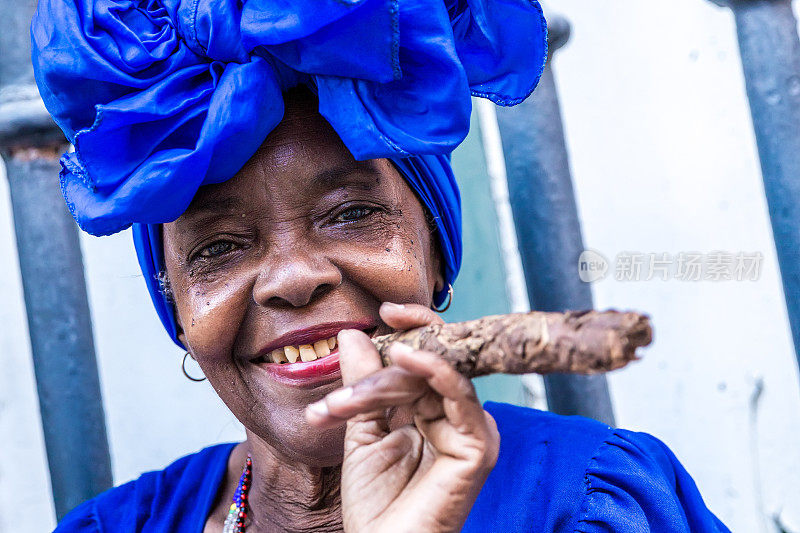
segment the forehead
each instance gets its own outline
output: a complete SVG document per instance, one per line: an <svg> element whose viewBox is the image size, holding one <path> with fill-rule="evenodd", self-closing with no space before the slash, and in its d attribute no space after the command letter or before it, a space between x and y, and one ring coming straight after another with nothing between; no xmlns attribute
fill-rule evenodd
<svg viewBox="0 0 800 533"><path fill-rule="evenodd" d="M306 93L290 93L285 102L285 115L281 122L268 136L259 149L234 177L219 184L205 186L200 189L181 219L194 218L203 212L241 210L243 204L256 205L293 198L298 201L332 189L345 187L367 189L382 187L406 190L407 184L389 161L384 159L356 161L329 123L318 113L316 98Z"/></svg>
<svg viewBox="0 0 800 533"><path fill-rule="evenodd" d="M312 163L333 159L345 159L354 160L352 156L330 124L318 113L316 100L302 93L291 95L286 97L284 117L268 136L260 148L245 167L256 164L276 168L303 162Z"/></svg>

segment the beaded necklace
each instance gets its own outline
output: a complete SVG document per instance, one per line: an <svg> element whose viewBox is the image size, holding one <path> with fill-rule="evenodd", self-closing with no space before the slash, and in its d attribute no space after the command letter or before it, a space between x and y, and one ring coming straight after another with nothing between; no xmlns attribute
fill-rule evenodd
<svg viewBox="0 0 800 533"><path fill-rule="evenodd" d="M237 486L232 503L225 521L223 529L223 533L245 533L245 520L247 516L247 504L248 492L251 485L252 475L252 464L251 455L248 454L245 465Z"/></svg>

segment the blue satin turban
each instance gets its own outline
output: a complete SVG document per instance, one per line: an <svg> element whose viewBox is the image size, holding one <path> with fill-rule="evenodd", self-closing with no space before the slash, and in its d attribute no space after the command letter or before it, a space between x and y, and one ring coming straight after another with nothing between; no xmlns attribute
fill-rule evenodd
<svg viewBox="0 0 800 533"><path fill-rule="evenodd" d="M537 0L40 0L31 27L35 75L44 103L76 150L62 157L61 187L70 211L81 228L94 235L108 235L134 225L134 240L142 269L158 314L174 341L178 342L172 307L160 290L157 275L163 268L160 225L181 216L200 186L224 181L234 176L283 117L283 92L304 83L318 95L319 109L356 159L385 158L392 160L437 222L437 233L444 257L446 282L451 282L458 272L461 256L461 217L458 190L450 168L449 154L468 134L472 95L487 98L500 105L514 105L525 99L535 88L547 57L546 24Z"/></svg>

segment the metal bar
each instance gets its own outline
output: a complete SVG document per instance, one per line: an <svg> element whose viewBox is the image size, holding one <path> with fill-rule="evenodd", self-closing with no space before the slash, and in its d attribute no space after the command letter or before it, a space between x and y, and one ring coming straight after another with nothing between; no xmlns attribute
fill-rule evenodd
<svg viewBox="0 0 800 533"><path fill-rule="evenodd" d="M66 141L47 115L33 83L28 28L36 1L0 0L0 74L0 152L5 162L10 191L35 374L56 515L60 520L72 507L112 486L110 459L82 259L77 230L61 195L58 179L59 169L58 156L66 146Z"/></svg>
<svg viewBox="0 0 800 533"><path fill-rule="evenodd" d="M578 278L578 257L584 250L557 92L549 60L538 87L532 96L516 107L496 109L502 138L510 198L531 308L544 311L562 311L570 309L589 309L593 307L591 287ZM607 383L604 376L553 375L544 377L549 410L561 414L586 416L614 426L614 416ZM569 23L561 17L553 17L549 23L550 53L563 45L569 39Z"/></svg>
<svg viewBox="0 0 800 533"><path fill-rule="evenodd" d="M111 486L112 480L105 424L81 254L76 227L66 207L57 184L59 164L53 149L45 157L39 148L15 152L5 159L10 188L19 257L39 400L56 513L59 519L76 505Z"/></svg>
<svg viewBox="0 0 800 533"><path fill-rule="evenodd" d="M800 40L797 21L792 10L791 0L738 0L727 2L713 0L716 4L729 6L734 13L746 86L760 158L764 185L782 279L788 315L797 359L800 365Z"/></svg>

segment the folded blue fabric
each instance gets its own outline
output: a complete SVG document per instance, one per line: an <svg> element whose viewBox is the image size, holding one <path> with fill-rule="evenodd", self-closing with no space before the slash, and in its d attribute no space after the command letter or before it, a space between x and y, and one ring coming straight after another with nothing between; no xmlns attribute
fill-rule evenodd
<svg viewBox="0 0 800 533"><path fill-rule="evenodd" d="M458 195L435 183L451 179L447 156L468 134L472 95L488 98L500 105L513 105L525 99L538 83L547 55L545 19L536 0L215 0L40 0L31 26L34 73L45 104L76 150L62 157L61 187L72 215L83 230L95 235L113 234L134 224L156 225L179 218L201 186L231 179L283 117L283 91L304 83L319 95L319 108L356 159L390 158L424 170L425 187L415 187L416 194L435 198L426 206L438 220L451 216L435 211L437 205L458 212ZM451 229L438 228L452 278L458 271L460 245L460 213L452 215Z"/></svg>

